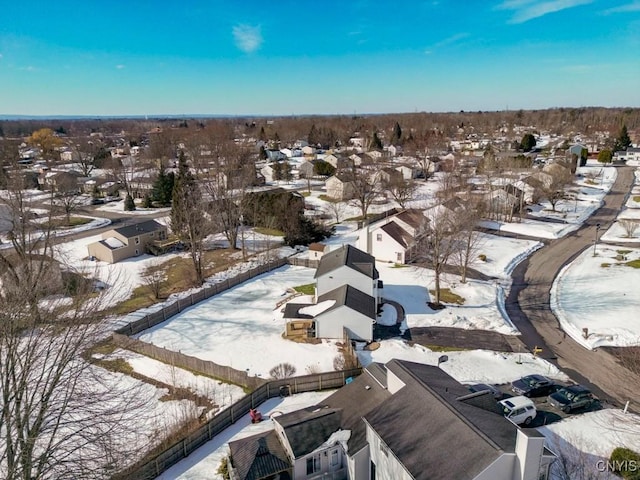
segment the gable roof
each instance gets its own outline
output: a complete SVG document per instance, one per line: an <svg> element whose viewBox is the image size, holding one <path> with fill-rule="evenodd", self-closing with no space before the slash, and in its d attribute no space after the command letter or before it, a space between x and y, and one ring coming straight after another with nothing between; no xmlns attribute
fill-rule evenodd
<svg viewBox="0 0 640 480"><path fill-rule="evenodd" d="M141 222L130 225L128 225L114 229L114 231L127 238L131 238L139 235L148 233L159 230L165 229L166 227L154 220L150 220Z"/></svg>
<svg viewBox="0 0 640 480"><path fill-rule="evenodd" d="M327 312L344 305L372 319L376 320L376 302L374 298L367 294L349 285L343 285L320 296L316 299L318 304L328 300L334 300L335 304L321 313Z"/></svg>
<svg viewBox="0 0 640 480"><path fill-rule="evenodd" d="M517 432L517 427L495 410L495 401L490 401L488 392L470 395L464 386L437 367L405 361L392 360L385 366L406 384L382 405L365 415L365 420L377 433L405 467L417 479L436 478L444 480L466 478L473 478L505 452L514 452ZM445 448L452 461L444 462L443 456ZM427 444L437 447L425 449L415 446Z"/></svg>
<svg viewBox="0 0 640 480"><path fill-rule="evenodd" d="M398 224L392 220L381 227L381 229L386 233L397 243L406 249L413 242L413 237Z"/></svg>
<svg viewBox="0 0 640 480"><path fill-rule="evenodd" d="M281 443L275 430L271 430L228 443L231 453L232 464L240 480L255 480L264 478L290 469L292 466L289 461L285 450Z"/></svg>
<svg viewBox="0 0 640 480"><path fill-rule="evenodd" d="M406 209L396 215L396 219L397 218L411 227L415 229L418 229L426 223L427 219L422 211L418 209Z"/></svg>
<svg viewBox="0 0 640 480"><path fill-rule="evenodd" d="M375 280L379 278L379 274L375 266L375 258L367 253L350 245L345 245L337 249L324 254L320 261L313 278L317 278L334 270L342 266L347 266Z"/></svg>
<svg viewBox="0 0 640 480"><path fill-rule="evenodd" d="M286 437L295 458L299 458L312 452L321 445L336 431L340 428L341 414L341 409L325 407L315 406L274 417L273 420L282 426Z"/></svg>

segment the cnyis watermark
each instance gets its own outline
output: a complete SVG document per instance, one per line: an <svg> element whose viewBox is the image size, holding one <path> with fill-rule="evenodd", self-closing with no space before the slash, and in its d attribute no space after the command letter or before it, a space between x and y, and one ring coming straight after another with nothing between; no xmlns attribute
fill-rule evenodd
<svg viewBox="0 0 640 480"><path fill-rule="evenodd" d="M600 460L596 462L596 467L599 472L640 472L640 461L636 460Z"/></svg>

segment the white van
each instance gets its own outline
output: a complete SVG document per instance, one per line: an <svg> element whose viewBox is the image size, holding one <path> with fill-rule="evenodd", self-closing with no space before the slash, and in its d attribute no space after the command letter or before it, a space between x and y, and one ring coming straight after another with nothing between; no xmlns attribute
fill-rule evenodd
<svg viewBox="0 0 640 480"><path fill-rule="evenodd" d="M537 410L532 400L524 396L515 396L517 397L512 397L499 401L499 403L502 409L504 416L515 424L519 425L523 424L528 426L537 415Z"/></svg>

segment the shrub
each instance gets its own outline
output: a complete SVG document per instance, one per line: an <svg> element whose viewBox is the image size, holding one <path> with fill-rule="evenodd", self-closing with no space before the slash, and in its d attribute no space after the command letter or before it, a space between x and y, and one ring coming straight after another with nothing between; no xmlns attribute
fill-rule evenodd
<svg viewBox="0 0 640 480"><path fill-rule="evenodd" d="M481 262L486 262L487 260L487 256L484 254L479 254L478 256L479 260L483 261Z"/></svg>
<svg viewBox="0 0 640 480"><path fill-rule="evenodd" d="M640 480L640 454L627 448L619 447L614 449L610 457L610 462L613 467L613 471L625 479L634 480Z"/></svg>
<svg viewBox="0 0 640 480"><path fill-rule="evenodd" d="M131 195L127 194L127 195L124 202L124 210L127 211L132 211L136 210L135 203Z"/></svg>
<svg viewBox="0 0 640 480"><path fill-rule="evenodd" d="M291 377L296 374L296 367L289 363L284 362L277 365L272 368L269 372L271 378L276 379L281 379Z"/></svg>
<svg viewBox="0 0 640 480"><path fill-rule="evenodd" d="M230 480L229 465L229 459L228 457L224 457L221 462L217 470L217 473L222 476L224 480Z"/></svg>
<svg viewBox="0 0 640 480"><path fill-rule="evenodd" d="M601 267L604 268L609 268L611 265L611 263L601 263Z"/></svg>
<svg viewBox="0 0 640 480"><path fill-rule="evenodd" d="M143 208L152 208L153 206L151 196L147 194L144 198L143 201Z"/></svg>

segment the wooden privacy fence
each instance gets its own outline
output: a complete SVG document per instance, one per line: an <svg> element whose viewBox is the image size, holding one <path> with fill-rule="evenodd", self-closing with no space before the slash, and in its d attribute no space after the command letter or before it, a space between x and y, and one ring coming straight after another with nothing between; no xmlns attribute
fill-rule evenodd
<svg viewBox="0 0 640 480"><path fill-rule="evenodd" d="M179 440L162 452L154 456L145 458L127 470L114 476L114 480L149 480L155 478L202 446L224 430L248 414L249 409L257 407L270 398L306 392L340 388L347 383L348 379L360 375L362 371L359 367L354 369L294 377L270 381L261 385L251 393L220 412L213 418Z"/></svg>
<svg viewBox="0 0 640 480"><path fill-rule="evenodd" d="M170 365L197 373L223 380L246 388L252 390L263 384L265 380L258 377L248 375L246 371L240 371L228 366L222 365L178 352L170 350L117 333L113 333L112 336L114 342L117 346L146 356Z"/></svg>

